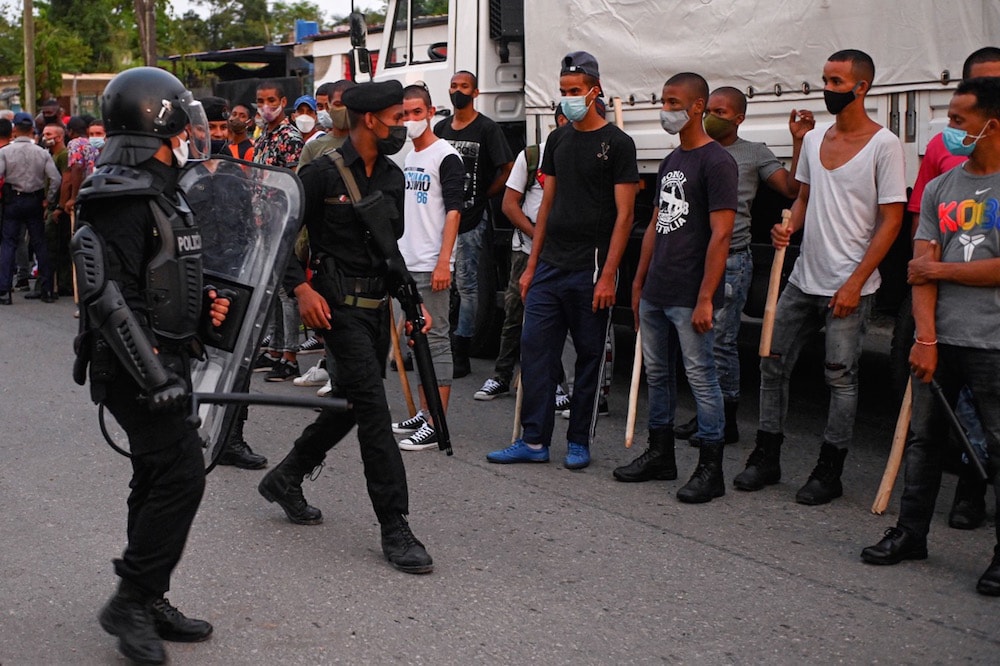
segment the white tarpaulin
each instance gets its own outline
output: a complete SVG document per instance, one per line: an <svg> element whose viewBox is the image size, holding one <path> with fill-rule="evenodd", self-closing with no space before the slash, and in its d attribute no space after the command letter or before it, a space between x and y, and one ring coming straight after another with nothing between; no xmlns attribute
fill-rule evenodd
<svg viewBox="0 0 1000 666"><path fill-rule="evenodd" d="M1000 2L996 0L757 0L524 0L526 85L527 108L548 108L557 97L560 60L567 52L584 49L599 60L602 84L607 95L646 101L659 96L664 82L672 74L689 70L703 75L713 89L723 85L769 93L779 84L784 91L798 91L806 81L814 92L822 87L822 66L829 55L844 48L856 48L871 54L876 66L875 87L899 85L914 88L939 82L943 70L949 70L953 80L961 77L961 65L970 51L1000 41Z"/></svg>

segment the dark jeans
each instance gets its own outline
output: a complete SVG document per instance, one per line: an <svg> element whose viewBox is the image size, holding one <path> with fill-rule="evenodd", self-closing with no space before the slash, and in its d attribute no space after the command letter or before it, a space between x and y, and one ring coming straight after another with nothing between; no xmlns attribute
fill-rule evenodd
<svg viewBox="0 0 1000 666"><path fill-rule="evenodd" d="M511 252L511 267L508 285L504 295L504 320L501 334L499 351L495 364L495 377L508 384L511 382L515 366L518 360L524 313L524 307L520 294L520 278L526 267L529 256L518 250Z"/></svg>
<svg viewBox="0 0 1000 666"><path fill-rule="evenodd" d="M914 378L912 412L909 437L904 457L905 479L898 523L899 527L922 538L928 534L942 475L943 462L948 444L949 424L929 386ZM981 418L989 455L987 470L997 498L997 509L1000 516L1000 489L997 485L1000 471L1000 412L989 406L1000 394L1000 350L973 349L940 344L938 348L939 356L935 376L950 404L954 409L961 389L966 385L971 389L973 401ZM1000 522L996 533L1000 544Z"/></svg>
<svg viewBox="0 0 1000 666"><path fill-rule="evenodd" d="M72 270L72 260L70 250L71 231L70 226L70 216L59 211L47 217L45 224L45 236L55 279L55 284L53 290L62 295L69 295L73 293Z"/></svg>
<svg viewBox="0 0 1000 666"><path fill-rule="evenodd" d="M19 241L23 237L25 227L28 231L30 247L38 262L39 291L52 292L52 270L45 235L41 195L10 195L4 200L2 230L0 230L0 292L9 292L12 286L15 269L15 257Z"/></svg>
<svg viewBox="0 0 1000 666"><path fill-rule="evenodd" d="M369 494L376 514L381 522L398 514L408 514L408 491L405 470L400 452L391 430L391 417L385 394L382 376L387 352L388 321L386 308L366 309L344 306L332 307L331 330L322 332L326 348L332 352L337 371L340 393L353 404L353 409L345 412L322 411L314 423L306 427L293 446L307 465L314 466L322 462L328 452L357 425L359 442Z"/></svg>
<svg viewBox="0 0 1000 666"><path fill-rule="evenodd" d="M570 417L567 435L568 442L590 445L590 423L596 394L600 367L604 357L609 309L592 312L594 288L593 269L565 271L539 261L524 305L525 311L521 342L522 380L524 389L521 416L525 443L550 445L554 425L554 411L553 396L562 371L561 354L567 331L571 333L577 354L575 366L575 383L570 405Z"/></svg>
<svg viewBox="0 0 1000 666"><path fill-rule="evenodd" d="M185 421L187 411L152 412L137 398L142 391L120 365L117 376L107 387L106 406L128 435L133 473L128 501L127 545L121 558L114 561L116 574L153 594L162 595L169 589L170 576L180 559L205 488L205 467L200 436ZM161 350L160 359L184 377L188 360Z"/></svg>

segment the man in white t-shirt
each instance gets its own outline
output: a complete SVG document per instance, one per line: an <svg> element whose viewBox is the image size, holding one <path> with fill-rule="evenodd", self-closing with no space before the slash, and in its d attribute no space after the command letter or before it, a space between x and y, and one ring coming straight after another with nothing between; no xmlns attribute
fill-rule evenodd
<svg viewBox="0 0 1000 666"><path fill-rule="evenodd" d="M899 233L906 196L902 147L899 138L867 116L864 100L874 80L875 66L869 55L857 50L842 50L830 56L823 69L825 103L836 122L824 131L815 129L805 135L796 177L801 185L787 230L776 224L770 233L775 248L787 247L791 234L804 230L800 255L778 303L770 357L761 359L760 420L755 449L749 456L746 469L733 482L738 489L755 490L780 481L779 456L788 404L789 379L801 348L811 334L826 326L825 380L830 392L828 416L818 462L805 485L796 494L796 502L809 505L825 504L842 495L841 472L853 432L858 393L858 366L868 315L881 280L877 268Z"/></svg>
<svg viewBox="0 0 1000 666"><path fill-rule="evenodd" d="M454 267L454 250L463 206L465 171L461 157L451 144L435 135L430 123L436 114L428 90L422 85L410 85L404 89L403 100L405 124L414 148L406 157L403 171L406 181L404 204L405 231L398 243L401 253L431 316L432 326L427 334L442 404L447 410L453 374L453 364L449 334L450 289ZM419 385L422 410L412 418L393 424L393 432L409 435L398 444L402 450L421 450L438 446L438 437L426 408L425 387Z"/></svg>

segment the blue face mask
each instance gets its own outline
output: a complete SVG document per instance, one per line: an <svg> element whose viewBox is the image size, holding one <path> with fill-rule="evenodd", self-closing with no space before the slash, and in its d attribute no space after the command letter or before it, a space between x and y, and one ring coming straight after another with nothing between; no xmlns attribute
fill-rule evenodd
<svg viewBox="0 0 1000 666"><path fill-rule="evenodd" d="M565 96L561 98L560 105L563 112L569 121L574 122L582 120L585 117L590 106L586 101L586 95L581 96Z"/></svg>
<svg viewBox="0 0 1000 666"><path fill-rule="evenodd" d="M972 143L966 145L965 141L969 136L967 131L962 130L948 126L945 127L942 133L943 142L947 150L952 154L958 156L969 156L973 153L978 141L984 134L989 124L988 122L973 139Z"/></svg>

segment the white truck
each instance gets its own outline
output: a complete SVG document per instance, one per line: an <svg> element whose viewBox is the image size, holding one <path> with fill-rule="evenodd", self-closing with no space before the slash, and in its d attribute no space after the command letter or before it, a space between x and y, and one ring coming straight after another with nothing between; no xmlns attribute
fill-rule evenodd
<svg viewBox="0 0 1000 666"><path fill-rule="evenodd" d="M1000 3L995 0L906 0L591 0L449 0L447 17L422 17L418 0L390 0L373 78L427 83L439 111L448 105L448 81L457 70L469 70L478 74L480 94L476 108L502 125L513 148L542 141L553 128L561 58L570 51L585 50L597 57L610 114L616 98L621 100L623 126L636 142L644 192L639 194L633 235L638 238L649 219L653 180L659 162L678 142L659 128L658 115L662 85L674 72L693 71L705 76L711 88L731 85L745 92L750 101L741 137L764 142L786 163L792 154L787 121L791 109L806 108L814 112L819 126L832 121L823 104L822 66L830 54L845 48L858 48L872 55L876 66L875 82L866 102L873 117L899 135L905 148L908 182L912 183L928 140L946 124L947 103L960 76L963 61L972 50L1000 41ZM746 312L759 317L771 259L768 231L786 204L762 188L754 213L755 282ZM883 265L882 307L891 308L905 293L904 273L910 239L901 235L898 247ZM619 304L628 308L630 273L638 252L635 245L624 259ZM428 38L427 24L436 26L432 38Z"/></svg>

